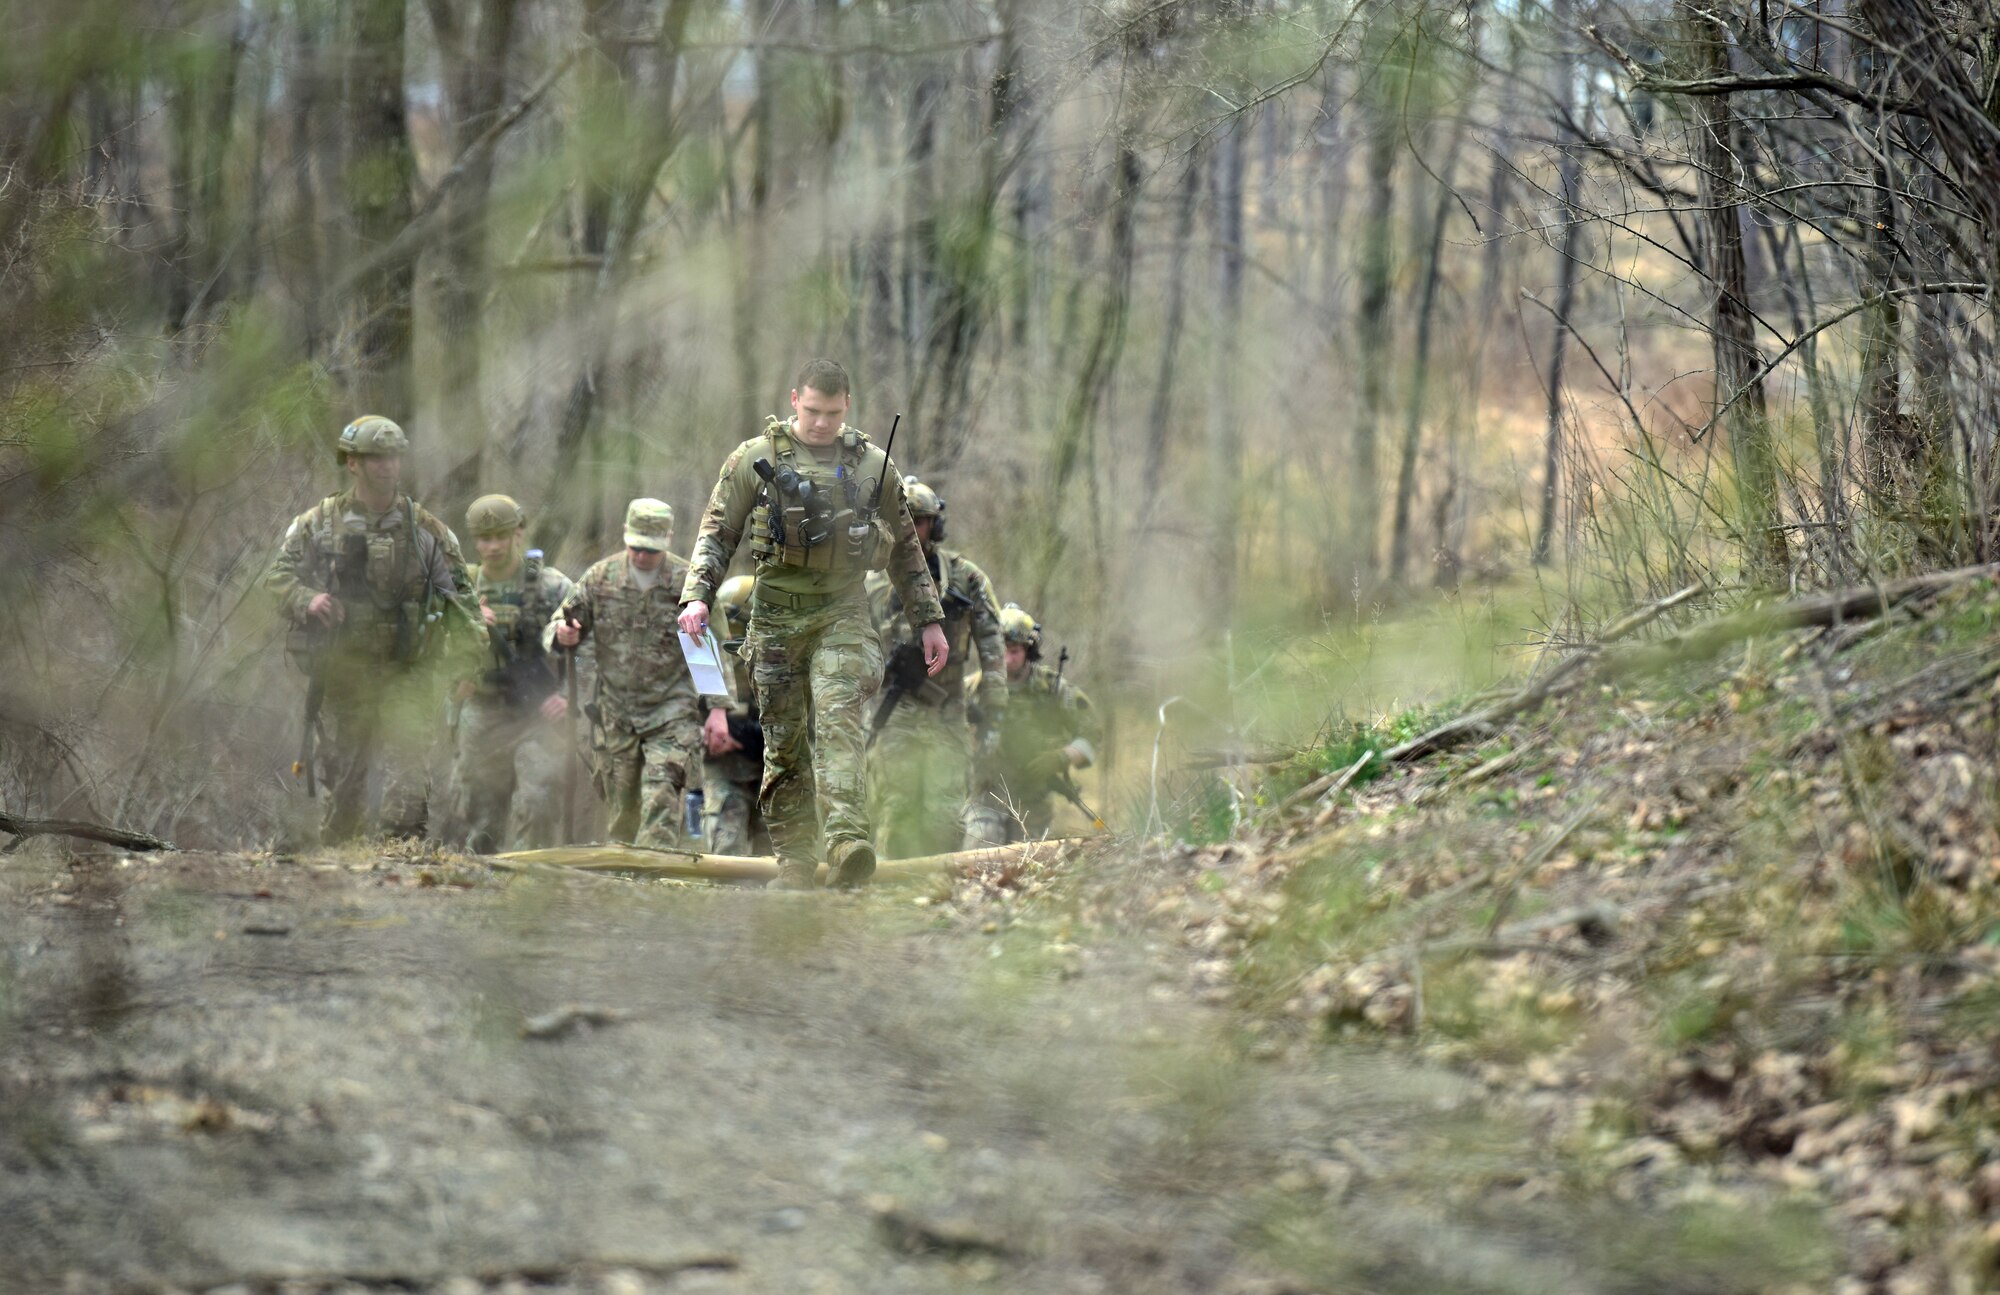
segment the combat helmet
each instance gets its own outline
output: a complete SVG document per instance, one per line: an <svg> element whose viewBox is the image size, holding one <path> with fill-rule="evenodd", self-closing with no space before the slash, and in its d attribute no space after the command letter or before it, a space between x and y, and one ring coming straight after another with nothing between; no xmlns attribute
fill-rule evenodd
<svg viewBox="0 0 2000 1295"><path fill-rule="evenodd" d="M716 601L734 621L741 623L754 587L754 577L747 575L739 575L724 581L717 591Z"/></svg>
<svg viewBox="0 0 2000 1295"><path fill-rule="evenodd" d="M945 538L946 524L946 504L940 495L913 475L904 477L904 489L909 512L913 520L929 517L934 519L931 532L931 543L939 543Z"/></svg>
<svg viewBox="0 0 2000 1295"><path fill-rule="evenodd" d="M406 454L409 449L408 439L402 428L391 419L378 415L365 415L352 421L343 428L336 442L336 458L343 462L349 456Z"/></svg>
<svg viewBox="0 0 2000 1295"><path fill-rule="evenodd" d="M475 537L488 536L510 536L525 523L525 513L517 501L505 494L490 494L475 500L467 510L467 528Z"/></svg>
<svg viewBox="0 0 2000 1295"><path fill-rule="evenodd" d="M1000 619L1003 642L1025 646L1030 660L1038 660L1041 640L1041 628L1032 615L1014 603L1009 603L1001 610Z"/></svg>

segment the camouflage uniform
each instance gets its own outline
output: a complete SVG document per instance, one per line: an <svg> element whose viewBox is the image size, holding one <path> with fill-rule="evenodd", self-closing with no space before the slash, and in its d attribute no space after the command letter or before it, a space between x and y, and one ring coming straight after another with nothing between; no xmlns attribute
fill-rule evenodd
<svg viewBox="0 0 2000 1295"><path fill-rule="evenodd" d="M329 791L320 834L326 844L348 840L363 829L370 766L379 762L383 777L378 827L389 836L422 836L428 819L428 757L440 727L444 681L475 675L484 637L469 594L470 582L457 540L447 526L406 496L381 515L371 515L351 490L329 497L293 520L264 581L294 627L291 649L323 691L316 770ZM335 594L346 614L338 625L324 628L308 616L307 607L320 591Z"/></svg>
<svg viewBox="0 0 2000 1295"><path fill-rule="evenodd" d="M562 721L552 721L540 714L540 706L558 691L558 678L542 633L552 614L572 592L572 581L531 552L510 580L493 580L481 568L475 575L474 593L479 603L493 612L493 659L475 694L462 705L457 724L459 809L470 851L485 854L505 848L536 848L556 843L569 753Z"/></svg>
<svg viewBox="0 0 2000 1295"><path fill-rule="evenodd" d="M1009 704L998 730L997 749L982 771L967 817L966 849L1046 836L1054 819L1055 782L1071 767L1062 754L1065 747L1076 747L1088 761L1094 760L1098 725L1088 696L1045 664L1030 663L1020 679L1008 680Z"/></svg>
<svg viewBox="0 0 2000 1295"><path fill-rule="evenodd" d="M758 734L757 748L703 756L703 824L704 848L712 853L730 855L755 855L769 851L769 837L757 802L762 774L761 728L757 706L740 669L732 669L736 700L727 708L734 730L749 730ZM724 598L711 612L711 628L724 643L737 643L745 628L731 615ZM726 666L739 660L727 649L723 657Z"/></svg>
<svg viewBox="0 0 2000 1295"><path fill-rule="evenodd" d="M621 552L594 563L579 579L551 619L548 632L572 616L585 634L576 656L580 684L594 678L593 757L595 782L611 813L611 836L648 847L674 847L682 841L682 798L699 746L698 700L677 636L678 599L685 564L667 555L651 588L642 588L631 567L629 554Z"/></svg>
<svg viewBox="0 0 2000 1295"><path fill-rule="evenodd" d="M871 752L869 790L879 852L884 858L906 858L956 850L963 836L973 742L967 727L967 675L987 681L978 687L977 708L984 724L996 728L1007 703L999 605L990 580L978 566L954 551L937 549L928 556L928 568L941 593L950 657L936 679L925 676L921 648L901 614L903 604L884 574L870 574L867 584L875 624L882 631L888 664L882 706L894 695L898 702L882 724Z"/></svg>
<svg viewBox="0 0 2000 1295"><path fill-rule="evenodd" d="M906 507L901 479L882 451L852 427L842 427L832 446L816 448L797 441L786 422L772 418L763 434L746 441L727 457L705 513L682 600L711 603L739 543L749 538L757 579L743 657L750 663L764 731L765 759L759 799L784 879L811 878L822 833L835 860L870 841L864 773L865 703L879 689L883 655L862 582L886 547L888 570L914 626L944 618ZM758 462L794 469L834 505L828 537L808 544L813 525L800 506L784 499L753 470Z"/></svg>

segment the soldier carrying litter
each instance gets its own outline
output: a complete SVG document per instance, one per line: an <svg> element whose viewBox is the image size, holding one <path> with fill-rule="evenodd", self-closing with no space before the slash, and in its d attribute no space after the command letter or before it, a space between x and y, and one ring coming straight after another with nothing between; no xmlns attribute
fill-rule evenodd
<svg viewBox="0 0 2000 1295"><path fill-rule="evenodd" d="M547 846L556 843L567 762L575 757L567 748L559 724L566 714L566 701L543 639L544 626L573 589L571 580L543 560L540 550L524 551L526 513L513 498L498 494L481 497L469 507L466 521L481 560L474 579L474 593L490 639L491 665L477 684L461 684L456 778L469 849L475 853Z"/></svg>
<svg viewBox="0 0 2000 1295"><path fill-rule="evenodd" d="M883 661L880 637L871 623L863 579L884 561L921 645L927 675L941 673L948 657L941 607L910 517L901 480L884 450L843 422L850 405L850 381L843 367L818 359L804 366L791 393L792 419L771 419L762 433L742 443L726 458L705 513L683 592L682 631L699 638L709 630L709 609L739 544L749 539L756 574L744 658L750 662L766 745L760 801L778 861L777 889L811 889L815 886L822 813L831 881L841 887L859 886L872 875L876 862L865 800L865 705L879 688Z"/></svg>
<svg viewBox="0 0 2000 1295"><path fill-rule="evenodd" d="M1031 615L1012 603L1001 612L1009 704L999 727L997 748L980 772L967 819L966 849L1045 837L1053 823L1055 795L1061 794L1081 807L1072 772L1094 764L1097 720L1087 695L1040 660L1042 631Z"/></svg>
<svg viewBox="0 0 2000 1295"><path fill-rule="evenodd" d="M336 456L351 484L292 520L264 583L294 627L287 649L308 675L306 752L301 761L310 784L321 773L329 791L321 832L322 843L341 843L362 831L371 764L381 763L383 778L378 828L388 836L422 836L427 824L429 795L427 759L435 735L443 681L473 678L485 637L470 596L470 583L456 536L403 490L403 465L409 442L402 429L388 418L369 414L346 425L336 443Z"/></svg>
<svg viewBox="0 0 2000 1295"><path fill-rule="evenodd" d="M642 846L666 849L682 841L682 799L700 744L699 700L675 631L684 563L667 552L673 537L673 510L661 500L641 497L629 504L624 527L625 550L591 565L553 614L546 632L553 644L589 650L575 657L576 668L594 667L593 736L594 780L611 813L611 836Z"/></svg>
<svg viewBox="0 0 2000 1295"><path fill-rule="evenodd" d="M1008 702L998 601L986 573L958 552L940 546L946 535L945 501L931 488L910 476L904 482L910 512L945 613L943 626L950 652L944 671L935 680L926 675L920 649L903 616L901 599L884 573L871 573L866 582L875 623L884 635L886 660L884 688L870 729L870 799L879 852L886 859L943 853L959 847L965 828L972 747L988 751ZM978 735L967 734L965 679L968 673L981 679L976 706L983 720Z"/></svg>
<svg viewBox="0 0 2000 1295"><path fill-rule="evenodd" d="M718 591L710 628L722 639L724 665L731 670L735 699L730 703L704 697L708 710L703 732L703 833L706 850L721 855L753 855L768 852L770 842L757 801L763 766L763 738L758 709L750 689L746 688L738 665L753 577L737 576L725 581Z"/></svg>

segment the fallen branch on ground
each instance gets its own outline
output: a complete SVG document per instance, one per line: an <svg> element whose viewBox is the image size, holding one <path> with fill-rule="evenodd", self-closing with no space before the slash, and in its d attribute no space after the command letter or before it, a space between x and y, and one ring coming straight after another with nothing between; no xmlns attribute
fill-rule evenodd
<svg viewBox="0 0 2000 1295"><path fill-rule="evenodd" d="M1935 596L1961 583L1993 576L2000 567L1983 564L1866 587L1858 587L1782 602L1758 604L1720 617L1660 641L1612 651L1604 640L1578 651L1512 695L1450 721L1383 753L1387 765L1410 763L1490 737L1504 723L1594 683L1614 682L1705 659L1746 638L1807 628L1837 626L1882 616L1913 600ZM1648 622L1641 611L1618 621L1613 630L1626 634ZM1683 590L1660 603L1676 603L1691 595Z"/></svg>
<svg viewBox="0 0 2000 1295"><path fill-rule="evenodd" d="M23 818L0 810L0 832L10 833L21 839L39 835L62 835L103 843L141 852L178 852L178 847L171 842L146 834L84 821Z"/></svg>
<svg viewBox="0 0 2000 1295"><path fill-rule="evenodd" d="M671 879L753 883L767 881L777 876L776 860L770 856L733 856L612 844L595 844L516 852L488 858L485 862L506 871L525 871L551 865L588 872L626 872ZM1053 858L1081 843L1081 838L1060 838L881 862L874 877L878 883L929 879L945 873L975 873L1022 863L1037 858Z"/></svg>

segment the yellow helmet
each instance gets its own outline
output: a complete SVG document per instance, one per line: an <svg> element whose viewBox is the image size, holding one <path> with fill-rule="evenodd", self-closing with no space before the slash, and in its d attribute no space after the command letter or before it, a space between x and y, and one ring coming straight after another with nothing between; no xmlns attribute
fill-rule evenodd
<svg viewBox="0 0 2000 1295"><path fill-rule="evenodd" d="M1040 646L1041 629L1030 613L1021 608L1017 604L1009 603L1002 609L1000 618L1003 640L1008 643L1017 644L1033 649Z"/></svg>
<svg viewBox="0 0 2000 1295"><path fill-rule="evenodd" d="M746 608L754 586L754 576L740 575L724 581L717 591L716 602L734 618L740 618Z"/></svg>

